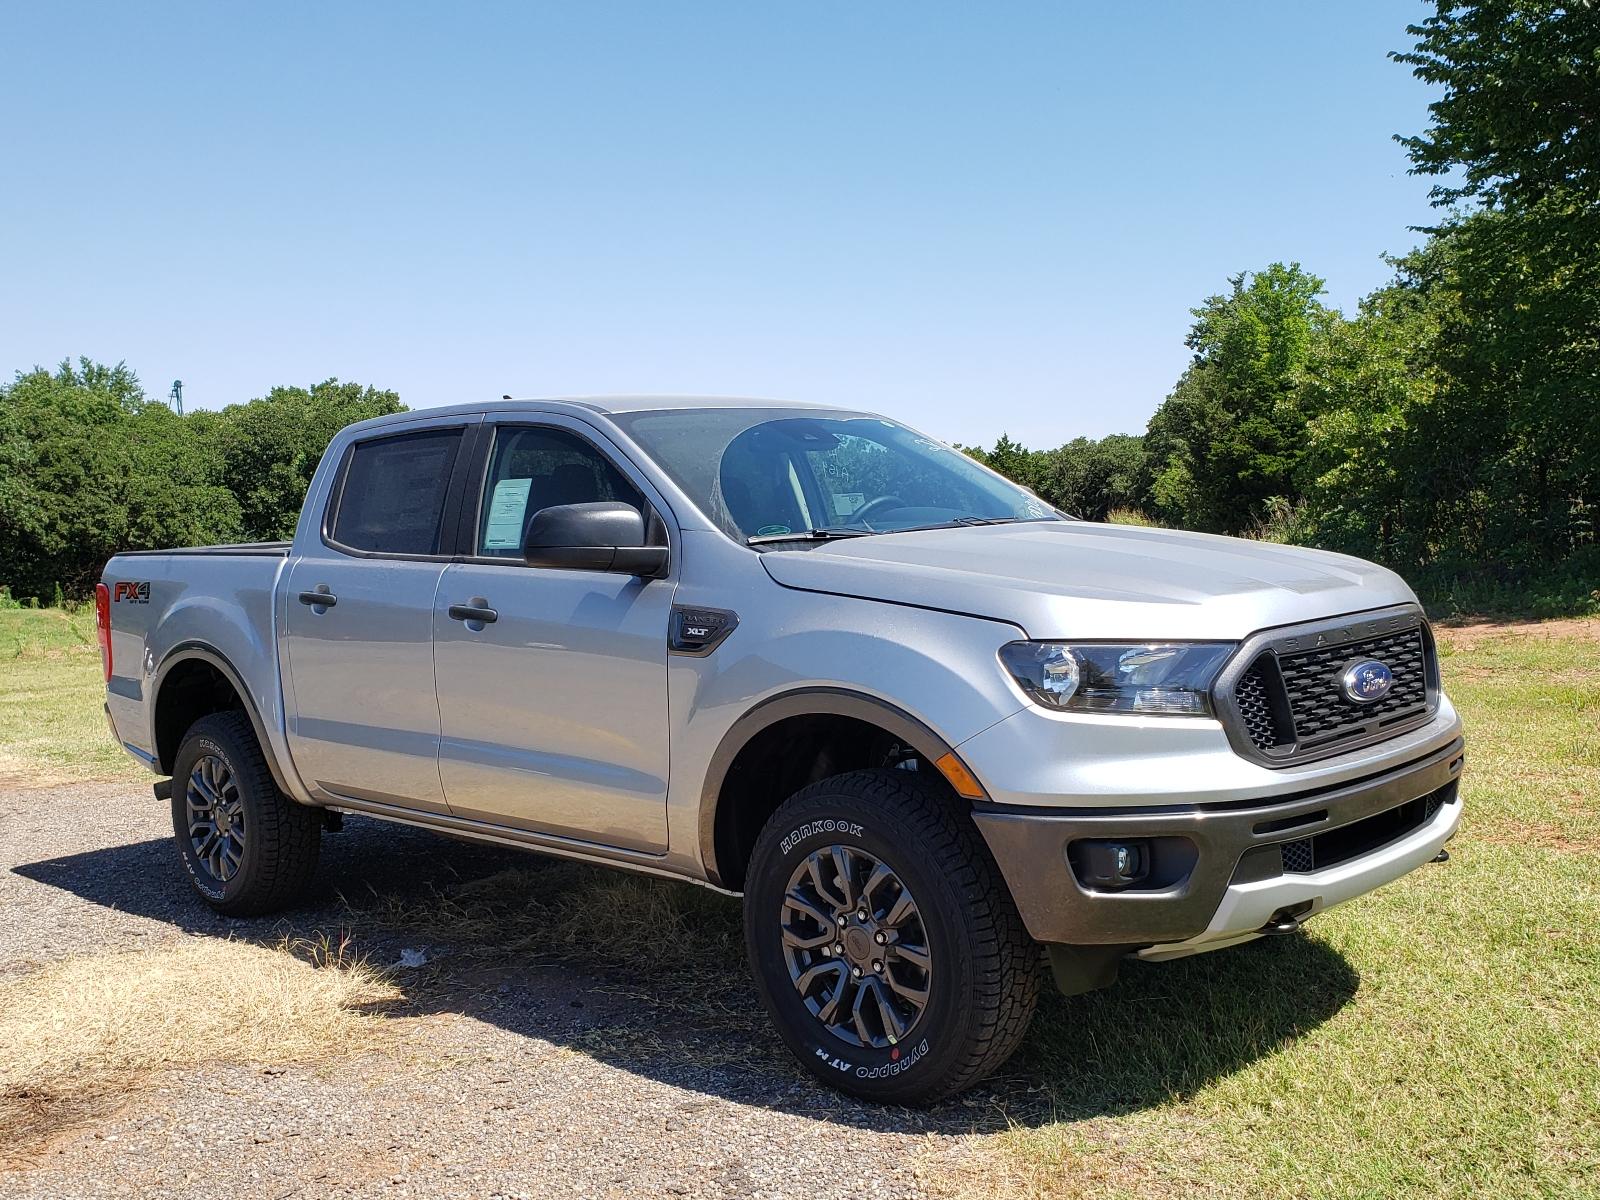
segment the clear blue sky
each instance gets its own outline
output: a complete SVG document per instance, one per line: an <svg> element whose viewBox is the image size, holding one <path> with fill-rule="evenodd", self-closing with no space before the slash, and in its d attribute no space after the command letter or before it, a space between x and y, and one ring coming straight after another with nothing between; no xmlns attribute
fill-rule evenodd
<svg viewBox="0 0 1600 1200"><path fill-rule="evenodd" d="M1423 6L1394 2L1208 4L584 3L552 4L8 4L0 18L5 67L0 74L0 372L79 355L129 362L156 396L181 376L191 405L214 407L334 375L394 388L413 406L519 395L641 391L771 395L877 408L950 440L987 443L1004 430L1033 446L1141 428L1185 365L1188 310L1239 270L1295 259L1328 279L1331 301L1345 308L1388 276L1379 253L1407 249L1431 211L1391 134L1422 129L1429 91L1386 57Z"/></svg>

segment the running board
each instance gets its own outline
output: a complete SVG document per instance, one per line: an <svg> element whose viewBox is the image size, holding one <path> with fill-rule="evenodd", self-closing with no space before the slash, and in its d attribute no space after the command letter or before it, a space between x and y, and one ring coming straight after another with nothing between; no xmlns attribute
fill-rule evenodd
<svg viewBox="0 0 1600 1200"><path fill-rule="evenodd" d="M620 869L695 884L731 897L737 894L665 865L665 854L653 855L506 827L440 813L424 813L334 793L334 801L322 807L331 813L361 815L444 835L515 848L554 857Z"/></svg>

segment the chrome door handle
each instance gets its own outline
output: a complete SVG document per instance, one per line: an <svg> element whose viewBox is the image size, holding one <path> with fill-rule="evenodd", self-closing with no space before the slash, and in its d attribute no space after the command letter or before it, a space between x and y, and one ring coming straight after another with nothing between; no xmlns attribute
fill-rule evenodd
<svg viewBox="0 0 1600 1200"><path fill-rule="evenodd" d="M301 603L309 606L332 607L337 603L337 596L333 594L323 586L317 590L300 592L297 597Z"/></svg>
<svg viewBox="0 0 1600 1200"><path fill-rule="evenodd" d="M468 604L451 604L446 612L451 619L467 622L475 622L486 624L496 622L498 615L497 610L487 605L487 599L474 596Z"/></svg>

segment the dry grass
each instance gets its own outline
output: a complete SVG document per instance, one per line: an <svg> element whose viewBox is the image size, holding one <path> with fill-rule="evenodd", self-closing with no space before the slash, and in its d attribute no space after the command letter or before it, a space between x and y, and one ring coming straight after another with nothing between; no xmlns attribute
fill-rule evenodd
<svg viewBox="0 0 1600 1200"><path fill-rule="evenodd" d="M723 975L728 963L742 963L744 954L739 903L702 887L577 863L530 860L529 867L509 869L410 899L375 894L345 897L353 918L426 942L447 943L469 957L571 961L581 966L619 968L648 982L652 1002L712 1019L747 1024L762 1019L743 988L728 989Z"/></svg>
<svg viewBox="0 0 1600 1200"><path fill-rule="evenodd" d="M0 985L0 1158L22 1155L51 1135L118 1105L153 1072L218 1063L266 1065L318 1059L368 1049L380 1040L381 1008L399 999L399 990L339 943L285 943L274 949L236 941L193 940L157 950L88 956L58 963Z"/></svg>

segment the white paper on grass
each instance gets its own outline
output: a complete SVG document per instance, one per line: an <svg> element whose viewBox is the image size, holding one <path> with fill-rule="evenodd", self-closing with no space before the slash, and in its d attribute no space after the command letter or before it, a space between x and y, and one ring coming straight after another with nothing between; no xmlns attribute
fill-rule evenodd
<svg viewBox="0 0 1600 1200"><path fill-rule="evenodd" d="M492 494L484 542L485 549L520 548L531 482L531 478L510 478L497 481Z"/></svg>

